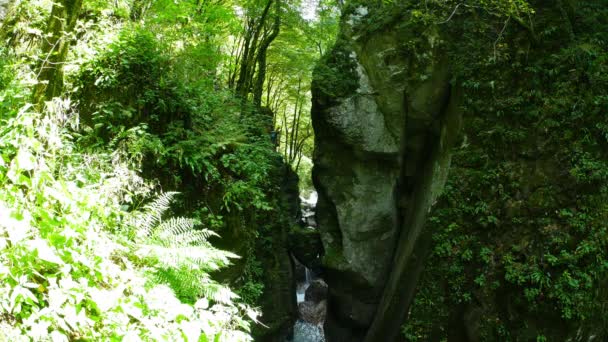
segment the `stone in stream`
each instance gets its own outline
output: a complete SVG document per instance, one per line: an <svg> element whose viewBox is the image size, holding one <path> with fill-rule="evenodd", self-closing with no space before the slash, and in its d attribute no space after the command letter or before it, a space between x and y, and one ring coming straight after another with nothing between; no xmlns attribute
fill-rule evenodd
<svg viewBox="0 0 608 342"><path fill-rule="evenodd" d="M325 281L321 279L317 279L312 281L306 290L305 295L305 300L310 302L319 303L327 298L328 286Z"/></svg>
<svg viewBox="0 0 608 342"><path fill-rule="evenodd" d="M298 307L299 315L300 319L311 324L322 325L325 319L327 307L327 301L323 300L317 303L310 301L306 301L299 303Z"/></svg>
<svg viewBox="0 0 608 342"><path fill-rule="evenodd" d="M323 247L319 233L316 229L306 228L302 228L295 226L297 227L292 227L288 237L289 248L294 257L305 266L310 269L316 270L319 269L321 264L320 257L323 253Z"/></svg>
<svg viewBox="0 0 608 342"><path fill-rule="evenodd" d="M294 326L294 336L292 342L325 342L323 330L321 326L305 322L299 319Z"/></svg>

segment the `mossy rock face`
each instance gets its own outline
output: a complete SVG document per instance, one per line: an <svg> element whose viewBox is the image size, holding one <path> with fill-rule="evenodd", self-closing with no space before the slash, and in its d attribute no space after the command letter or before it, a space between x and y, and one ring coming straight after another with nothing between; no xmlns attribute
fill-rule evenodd
<svg viewBox="0 0 608 342"><path fill-rule="evenodd" d="M384 286L395 286L394 270L412 265L392 257L401 244L396 238L423 226L428 233L431 256L418 287L418 300L403 331L411 341L465 338L469 340L560 340L578 333L583 340L593 335L603 339L608 333L606 314L606 293L599 287L606 282L608 251L604 222L608 216L608 170L607 107L606 49L608 32L608 8L595 1L513 1L508 9L503 1L483 1L473 8L446 2L352 0L345 10L338 44L352 59L346 92L327 92L337 86L330 82L313 86L313 122L316 134L314 181L319 193L317 217L325 251L324 264L330 289L329 313L326 329L329 341L360 340L367 333ZM402 285L400 296L405 296L421 271L422 265ZM413 214L430 209L430 218ZM353 91L352 77L358 81ZM595 255L587 258L582 250ZM445 147L458 144L458 150Z"/></svg>
<svg viewBox="0 0 608 342"><path fill-rule="evenodd" d="M436 125L433 121L433 107L444 105L441 101L429 101L434 93L461 91L464 134L452 156L436 164L438 172L428 191L439 195L447 175L447 188L437 201L424 225L433 232L431 256L418 287L418 299L404 329L409 341L448 340L553 340L603 338L608 334L606 314L606 293L603 288L608 272L604 266L608 249L604 223L608 213L607 178L608 144L605 135L607 119L603 94L608 90L605 66L607 40L595 38L608 35L607 8L596 1L512 1L519 14L499 6L505 2L487 0L474 9L455 8L456 3L394 0L388 5L366 6L366 1L351 1L343 24L342 35L349 37L373 89L377 106L387 121L399 114L392 109L399 97L381 89L383 84L404 92L408 103L404 136L411 156L439 131L453 137L449 131L458 125ZM328 184L330 158L323 155L336 153L324 146L330 139L319 138L319 184L329 188L324 210L337 218L324 220L338 243L327 249L326 266L341 272L355 268L342 247L348 226L339 216L344 198L356 195L343 179L347 172L333 172L333 178L345 190L339 195ZM405 158L406 185L419 183L425 178L416 176L420 162L415 158ZM351 160L357 160L366 151L350 141L342 141L347 146L333 151L349 151ZM394 67L395 75L383 74L383 63L407 66L400 69ZM377 54L381 46L394 45L382 54ZM535 13L527 13L521 4L529 4ZM421 196L405 202L406 206L425 198ZM593 251L591 259L582 255L582 250ZM499 42L488 37L500 31ZM400 75L409 81L401 89ZM317 119L328 121L327 110ZM344 165L348 157L340 157L338 165ZM446 75L450 88L444 89Z"/></svg>
<svg viewBox="0 0 608 342"><path fill-rule="evenodd" d="M353 51L349 42L344 39L338 39L331 51L325 55L315 69L313 80L313 87L315 88L317 101L323 103L330 104L338 98L348 96L357 89L358 84L356 70L357 66L352 56Z"/></svg>
<svg viewBox="0 0 608 342"><path fill-rule="evenodd" d="M258 325L254 327L253 335L256 341L265 342L284 342L291 333L297 316L296 289L294 267L289 248L290 243L288 236L290 229L300 219L298 177L289 166L278 160L271 176L275 181L277 191L273 192L273 197L276 208L259 218L257 224L264 227L261 231L262 237L257 240L255 254L263 268L262 281L264 285L264 290L257 304L262 310L261 321L265 326Z"/></svg>
<svg viewBox="0 0 608 342"><path fill-rule="evenodd" d="M432 47L432 40L441 38L438 30L427 32L420 45L428 48L426 63L416 63L413 50L402 48L403 39L419 36L409 27L367 27L380 12L361 2L347 8L343 16L340 35L335 48L339 55L324 58L315 71L312 114L315 131L315 146L313 178L318 193L317 220L325 252L323 263L329 288L329 312L325 331L330 341L361 341L371 324L390 274L399 235L406 229L403 224L410 211L415 210L424 216L443 188L449 167L451 147L459 133L458 91L452 88L450 66L443 50ZM413 206L415 189L420 182L428 184L429 194L422 195L424 206ZM344 75L342 83L335 83L339 79L328 75Z"/></svg>
<svg viewBox="0 0 608 342"><path fill-rule="evenodd" d="M315 229L309 228L304 228L297 226L293 226L289 233L289 249L290 251L298 261L308 268L315 270L321 268L321 258L324 252L319 232Z"/></svg>

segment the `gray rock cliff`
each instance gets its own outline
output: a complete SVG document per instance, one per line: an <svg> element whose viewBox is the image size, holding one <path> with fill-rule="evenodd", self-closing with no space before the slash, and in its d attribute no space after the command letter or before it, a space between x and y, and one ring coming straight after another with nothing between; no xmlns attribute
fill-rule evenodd
<svg viewBox="0 0 608 342"><path fill-rule="evenodd" d="M346 13L336 45L316 69L313 87L313 122L316 134L313 177L319 196L317 219L325 251L324 264L329 290L329 302L326 332L329 341L360 341L366 335L380 306L383 292L389 291L405 278L416 277L415 246L422 236L426 214L443 188L450 162L450 148L458 135L461 115L458 108L459 90L451 86L449 65L442 51L433 49L433 35L428 40L428 63L419 66L411 62L410 50L398 49L404 37L401 31L383 31L361 35L357 27L370 10L365 6L353 7L351 14ZM401 294L408 293L406 283Z"/></svg>

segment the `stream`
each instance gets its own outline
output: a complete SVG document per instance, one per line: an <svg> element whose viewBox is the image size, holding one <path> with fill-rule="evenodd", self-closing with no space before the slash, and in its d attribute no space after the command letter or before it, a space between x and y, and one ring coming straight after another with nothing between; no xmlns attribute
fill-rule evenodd
<svg viewBox="0 0 608 342"><path fill-rule="evenodd" d="M304 272L303 280L297 284L295 293L298 305L299 317L294 326L294 332L293 339L287 342L325 342L323 327L323 321L319 322L306 321L301 317L308 317L303 311L308 310L312 308L313 312L323 310L322 316L324 317L325 303L316 303L306 300L307 295L306 292L314 281L322 281L322 279L316 277L312 270L302 265ZM316 192L312 192L308 198L301 198L302 219L308 229L316 229L316 223L314 217L314 211L318 197Z"/></svg>

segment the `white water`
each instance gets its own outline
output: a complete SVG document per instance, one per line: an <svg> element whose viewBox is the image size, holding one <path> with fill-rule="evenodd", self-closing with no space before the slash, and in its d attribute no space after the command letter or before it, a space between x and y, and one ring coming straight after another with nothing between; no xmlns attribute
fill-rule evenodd
<svg viewBox="0 0 608 342"><path fill-rule="evenodd" d="M318 194L316 191L312 191L314 192L311 192L308 198L300 197L300 198L302 202L302 206L306 207L313 208L315 207L318 200Z"/></svg>
<svg viewBox="0 0 608 342"><path fill-rule="evenodd" d="M325 342L324 334L322 325L312 324L299 319L294 326L294 337L292 342ZM313 275L310 269L305 268L305 282L298 284L296 291L297 303L299 304L305 301L305 293L310 284L313 279Z"/></svg>
<svg viewBox="0 0 608 342"><path fill-rule="evenodd" d="M315 218L315 210L316 204L318 200L318 193L313 191L308 198L300 197L301 205L302 219L307 227L311 229L315 229L316 225Z"/></svg>
<svg viewBox="0 0 608 342"><path fill-rule="evenodd" d="M294 327L294 337L293 342L325 342L323 330L321 326L314 325L303 321L298 319Z"/></svg>
<svg viewBox="0 0 608 342"><path fill-rule="evenodd" d="M312 276L311 271L307 268L305 268L305 282L303 283L298 284L296 291L297 301L298 304L305 301L305 293L307 289L310 285L311 279L312 281Z"/></svg>

